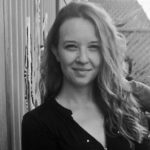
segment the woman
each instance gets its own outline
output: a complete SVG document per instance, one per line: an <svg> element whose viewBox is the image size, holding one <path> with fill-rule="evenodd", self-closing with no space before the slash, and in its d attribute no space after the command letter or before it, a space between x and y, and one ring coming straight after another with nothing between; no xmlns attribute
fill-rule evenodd
<svg viewBox="0 0 150 150"><path fill-rule="evenodd" d="M88 150L92 149L105 150L132 150L135 146L135 150L147 150L150 148L147 136L148 132L146 127L142 121L140 113L140 107L138 103L131 93L132 92L129 84L124 77L121 63L123 58L122 50L124 47L121 36L117 31L110 17L101 7L97 7L90 3L71 3L65 7L59 12L47 38L46 48L41 67L41 78L40 82L41 98L44 102L43 104L34 110L26 114L23 119L22 126L22 144L23 150Z"/></svg>

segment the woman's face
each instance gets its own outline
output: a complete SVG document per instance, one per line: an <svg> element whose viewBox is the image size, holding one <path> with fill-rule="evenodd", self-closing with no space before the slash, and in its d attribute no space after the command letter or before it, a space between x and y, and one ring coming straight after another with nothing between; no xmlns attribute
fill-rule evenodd
<svg viewBox="0 0 150 150"><path fill-rule="evenodd" d="M98 73L100 66L101 62L100 47L98 39L96 36L94 27L92 23L91 23L87 20L80 18L73 18L64 22L61 26L59 32L59 41L58 48L55 52L56 57L57 59L60 63L61 67L64 77L63 76L64 83L66 82L73 85L78 86L83 86L92 85L93 81L96 77Z"/></svg>

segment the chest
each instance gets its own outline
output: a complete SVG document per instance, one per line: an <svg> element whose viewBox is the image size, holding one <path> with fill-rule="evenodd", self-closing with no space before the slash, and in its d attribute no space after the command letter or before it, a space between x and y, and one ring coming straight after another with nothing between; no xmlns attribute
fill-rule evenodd
<svg viewBox="0 0 150 150"><path fill-rule="evenodd" d="M77 111L72 113L62 107L58 107L54 109L56 111L49 113L55 115L52 117L48 116L44 122L45 122L47 127L50 128L50 132L45 132L49 134L53 133L52 136L53 138L49 140L52 141L56 143L57 147L58 150L104 150L104 148L101 143L102 143L98 138L99 135L104 139L106 138L108 150L132 150L129 145L129 144L126 139L119 135L115 137L113 137L105 133L104 126L104 121L103 114L101 117L101 113L99 114L96 110L95 112L90 109L88 111L80 112ZM138 145L138 147L138 148L134 150L149 150L149 148L145 148L142 145L140 149ZM52 130L51 129L52 124L54 124L54 126ZM102 137L101 134L105 134ZM55 107L53 105L53 107L51 109ZM48 143L51 144L51 142ZM101 133L99 134L96 133Z"/></svg>
<svg viewBox="0 0 150 150"><path fill-rule="evenodd" d="M108 150L121 150L119 149L126 150L131 150L129 147L129 145L125 139L118 137L120 138L109 138L108 135L106 136L103 123L99 120L101 120L101 118L98 119L94 118L90 115L86 118L90 118L88 120L84 118L83 120L78 119L73 116L73 119L67 120L69 119L65 119L61 124L61 128L58 135L60 140L59 140L58 144L61 148L58 149L73 150L81 150L79 149L86 150L91 150L95 149L100 150L105 150L104 148L107 142L107 146Z"/></svg>
<svg viewBox="0 0 150 150"><path fill-rule="evenodd" d="M72 116L74 120L80 127L82 129L95 139L97 141L102 144L103 147L106 147L106 138L105 134L104 119L103 115L98 111L95 109L92 110L91 108L90 112L87 108L87 110L82 110L75 112L74 112Z"/></svg>

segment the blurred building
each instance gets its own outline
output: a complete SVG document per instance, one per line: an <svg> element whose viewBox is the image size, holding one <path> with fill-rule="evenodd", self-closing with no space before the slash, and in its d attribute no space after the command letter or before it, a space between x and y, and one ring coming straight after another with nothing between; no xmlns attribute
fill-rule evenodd
<svg viewBox="0 0 150 150"><path fill-rule="evenodd" d="M135 80L141 81L149 85L150 85L150 21L147 17L143 9L139 3L135 0L88 0L97 3L97 5L102 5L115 21L116 25L121 32L126 36L127 40L127 54L132 60L132 65L133 65L131 74Z"/></svg>

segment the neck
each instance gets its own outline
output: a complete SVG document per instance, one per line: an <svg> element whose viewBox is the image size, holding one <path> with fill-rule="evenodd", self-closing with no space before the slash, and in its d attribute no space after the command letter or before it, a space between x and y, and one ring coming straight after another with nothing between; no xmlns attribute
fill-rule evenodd
<svg viewBox="0 0 150 150"><path fill-rule="evenodd" d="M58 96L60 99L64 100L69 103L73 103L71 102L78 104L84 104L93 100L93 87L92 85L80 87L73 86L72 84L67 83L63 83L63 84L62 88Z"/></svg>

